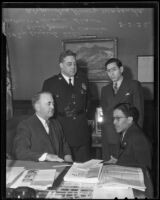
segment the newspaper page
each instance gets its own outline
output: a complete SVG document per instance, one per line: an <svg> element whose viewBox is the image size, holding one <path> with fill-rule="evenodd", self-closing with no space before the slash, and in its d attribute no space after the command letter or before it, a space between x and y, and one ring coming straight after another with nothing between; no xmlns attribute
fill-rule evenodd
<svg viewBox="0 0 160 200"><path fill-rule="evenodd" d="M10 186L11 188L15 188L21 186L25 186L40 190L45 190L49 187L51 187L53 183L55 178L56 170L54 169L41 170L39 169L31 169L29 170L25 170L24 172L19 179Z"/></svg>
<svg viewBox="0 0 160 200"><path fill-rule="evenodd" d="M7 186L13 182L25 169L24 167L6 167L6 186Z"/></svg>
<svg viewBox="0 0 160 200"><path fill-rule="evenodd" d="M127 198L130 199L134 199L134 196L132 188L116 188L116 191L114 187L104 188L100 188L96 187L93 192L93 199L116 199L114 198L123 199Z"/></svg>
<svg viewBox="0 0 160 200"><path fill-rule="evenodd" d="M90 168L86 168L80 167L82 166L76 163L75 162L64 177L64 181L78 182L91 183L97 183L99 182L99 178L103 164L97 164L97 163L91 167Z"/></svg>
<svg viewBox="0 0 160 200"><path fill-rule="evenodd" d="M125 167L117 165L104 165L102 171L100 178L100 185L103 187L110 187L108 186L115 187L129 187L144 191L145 191L144 178L143 173L141 168L131 167Z"/></svg>

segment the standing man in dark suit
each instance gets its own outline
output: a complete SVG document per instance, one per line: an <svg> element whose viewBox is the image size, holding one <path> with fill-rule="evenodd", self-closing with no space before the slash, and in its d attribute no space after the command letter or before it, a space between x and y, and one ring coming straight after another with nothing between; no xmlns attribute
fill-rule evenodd
<svg viewBox="0 0 160 200"><path fill-rule="evenodd" d="M109 160L111 155L117 158L119 150L120 140L119 136L116 132L113 124L112 117L113 107L119 103L129 103L136 107L138 109L139 113L139 119L138 123L140 127L143 127L144 105L143 92L141 87L140 82L139 82L135 80L131 80L126 78L122 75L123 73L124 68L120 60L116 58L111 58L105 63L106 71L108 75L111 80L111 84L107 85L102 88L101 95L101 104L103 112L104 117L104 121L102 129L102 151L103 159L107 160L108 158Z"/></svg>
<svg viewBox="0 0 160 200"><path fill-rule="evenodd" d="M76 54L69 50L65 50L67 51L62 52L59 58L59 63L61 72L57 75L53 76L45 81L44 82L42 90L45 91L50 91L53 95L55 99L56 109L56 116L61 124L67 141L71 149L72 154L74 161L80 162L84 162L90 159L90 136L86 114L87 104L88 84L86 78L77 73Z"/></svg>
<svg viewBox="0 0 160 200"><path fill-rule="evenodd" d="M43 161L56 161L61 162L63 161L72 162L71 152L63 134L62 129L58 121L54 120L48 120L52 116L54 112L54 101L51 93L47 92L40 92L35 95L32 99L32 105L35 110L35 114L26 120L20 122L17 128L17 133L14 141L13 150L16 159L20 160Z"/></svg>
<svg viewBox="0 0 160 200"><path fill-rule="evenodd" d="M118 159L117 159L112 156L110 160L106 163L113 163L126 166L145 167L151 170L152 163L151 152L152 148L147 138L140 127L138 126L137 125L138 114L138 110L133 106L127 103L121 103L117 105L116 105L113 110L113 123L115 127L117 134L120 134L120 143L121 141L120 150L118 155Z"/></svg>

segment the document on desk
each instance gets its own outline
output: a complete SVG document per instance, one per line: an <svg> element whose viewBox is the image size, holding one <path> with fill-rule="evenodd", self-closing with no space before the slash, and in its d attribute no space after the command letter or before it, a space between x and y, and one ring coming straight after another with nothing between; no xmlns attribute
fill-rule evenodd
<svg viewBox="0 0 160 200"><path fill-rule="evenodd" d="M102 171L100 178L100 186L108 188L109 187L117 187L115 188L122 187L126 188L129 187L134 188L140 190L145 191L146 188L144 184L144 178L143 174L142 169L134 167L125 167L117 165L104 165Z"/></svg>
<svg viewBox="0 0 160 200"><path fill-rule="evenodd" d="M96 159L92 159L83 163L75 163L73 164L77 164L78 167L82 169L87 169L88 167L88 169L94 166L96 166L102 162L104 160Z"/></svg>
<svg viewBox="0 0 160 200"><path fill-rule="evenodd" d="M55 178L56 170L54 169L41 170L39 169L32 169L28 170L25 170L24 172L18 180L9 187L14 188L21 186L25 186L30 187L36 189L42 190L46 190L47 188L52 186L53 183Z"/></svg>
<svg viewBox="0 0 160 200"><path fill-rule="evenodd" d="M93 193L93 199L116 199L114 198L123 199L127 198L130 199L134 199L134 196L132 188L116 188L116 189L112 187L113 188L101 188L95 187Z"/></svg>
<svg viewBox="0 0 160 200"><path fill-rule="evenodd" d="M98 165L97 161L95 164L91 166L90 163L86 166L90 166L88 168L84 168L83 164L76 163L75 162L72 166L68 171L64 177L64 181L76 182L93 183L97 183L99 182L99 178L103 164L99 163Z"/></svg>
<svg viewBox="0 0 160 200"><path fill-rule="evenodd" d="M6 167L6 185L7 185L13 182L25 169L24 167Z"/></svg>

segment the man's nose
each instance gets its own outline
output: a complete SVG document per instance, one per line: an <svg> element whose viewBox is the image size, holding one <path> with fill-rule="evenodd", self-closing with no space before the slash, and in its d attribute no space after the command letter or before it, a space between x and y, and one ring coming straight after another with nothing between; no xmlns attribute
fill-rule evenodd
<svg viewBox="0 0 160 200"><path fill-rule="evenodd" d="M113 122L114 126L116 123L116 119L114 119Z"/></svg>
<svg viewBox="0 0 160 200"><path fill-rule="evenodd" d="M54 105L52 104L49 106L53 109L54 109Z"/></svg>

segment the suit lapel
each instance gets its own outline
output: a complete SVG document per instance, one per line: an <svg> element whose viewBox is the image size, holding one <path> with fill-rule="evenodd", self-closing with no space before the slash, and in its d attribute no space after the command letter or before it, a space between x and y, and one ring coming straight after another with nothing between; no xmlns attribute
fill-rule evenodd
<svg viewBox="0 0 160 200"><path fill-rule="evenodd" d="M122 155L126 148L127 144L128 136L129 138L128 130L127 130L124 136L124 138L122 133L122 135L121 134L120 141L120 150L119 157ZM122 141L122 137L123 137L123 139Z"/></svg>
<svg viewBox="0 0 160 200"><path fill-rule="evenodd" d="M124 78L121 84L117 93L114 97L116 97L114 99L114 103L115 105L119 103L121 98L124 97L125 94L128 89L128 83L125 78Z"/></svg>
<svg viewBox="0 0 160 200"><path fill-rule="evenodd" d="M48 138L47 133L43 125L36 115L34 115L34 121L36 129L37 132L42 133L47 139L47 136Z"/></svg>
<svg viewBox="0 0 160 200"><path fill-rule="evenodd" d="M48 135L43 125L36 115L34 115L35 117L34 118L36 130L37 133L42 133L43 135L46 139L47 140L49 141L51 146L50 147L54 150L55 149L53 145L52 137L49 136L51 135ZM48 133L51 134L53 135L53 133ZM57 143L56 141L55 144Z"/></svg>
<svg viewBox="0 0 160 200"><path fill-rule="evenodd" d="M59 149L59 145L58 134L57 136L58 132L56 128L56 124L54 122L53 124L53 119L52 122L50 120L50 134L52 141L53 145L53 149L54 149L56 154L58 154Z"/></svg>

